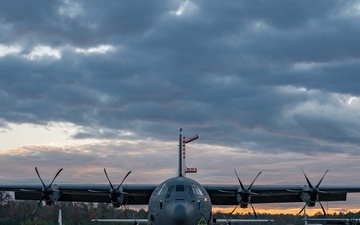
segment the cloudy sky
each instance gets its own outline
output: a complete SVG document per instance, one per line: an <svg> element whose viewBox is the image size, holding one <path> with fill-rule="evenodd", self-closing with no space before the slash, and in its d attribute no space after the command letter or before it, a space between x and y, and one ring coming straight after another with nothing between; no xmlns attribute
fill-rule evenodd
<svg viewBox="0 0 360 225"><path fill-rule="evenodd" d="M102 170L105 166L114 183L119 182L129 170L133 171L126 183L158 183L176 174L178 131L182 127L186 137L199 133L200 139L187 146L187 167L198 167L198 174L188 175L202 183L238 183L233 171L235 167L244 183L250 183L259 171L263 171L256 184L288 184L305 185L306 181L301 171L302 167L313 183L317 183L326 170L330 170L323 182L324 185L360 185L360 112L360 21L360 1L261 1L248 0L238 1L187 0L153 1L0 1L0 183L16 183L39 182L34 169L36 165L44 179L50 181L59 168L64 168L56 183L107 183ZM328 203L327 208L335 210L347 210L360 208L360 195L351 195L347 203ZM301 204L257 205L256 208L301 210Z"/></svg>

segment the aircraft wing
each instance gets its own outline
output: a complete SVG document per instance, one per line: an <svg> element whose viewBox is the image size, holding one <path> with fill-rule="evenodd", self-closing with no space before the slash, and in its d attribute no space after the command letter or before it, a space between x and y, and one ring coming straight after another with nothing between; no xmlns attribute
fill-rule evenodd
<svg viewBox="0 0 360 225"><path fill-rule="evenodd" d="M257 194L251 196L251 203L271 203L294 202L302 202L304 201L300 198L300 194L303 189L303 186L285 185L268 186L262 185L254 185L251 189L252 192ZM235 197L239 187L238 185L203 185L210 197L213 205L238 205L237 201ZM323 186L320 188L322 192L319 195L319 201L346 201L347 193L360 192L360 187L352 187L330 186Z"/></svg>
<svg viewBox="0 0 360 225"><path fill-rule="evenodd" d="M108 192L110 188L108 184L106 185L98 185L90 184L86 185L82 184L64 184L60 185L52 185L53 188L60 193L60 197L57 201L89 202L107 203L109 200L109 196ZM150 197L153 191L157 185L126 184L122 185L123 191L127 193L124 200L123 204L134 205L147 205ZM22 200L38 200L42 198L42 185L0 185L0 191L11 191L15 193L15 199Z"/></svg>
<svg viewBox="0 0 360 225"><path fill-rule="evenodd" d="M65 184L57 185L53 184L54 187L60 194L58 201L91 202L107 203L109 200L108 192L110 188L108 184L99 185L91 184ZM299 197L304 186L284 185L272 186L258 185L251 188L252 192L257 194L252 196L251 200L252 204L261 203L302 202L304 201ZM123 204L128 205L147 205L150 197L152 193L157 186L156 184L122 184L123 191L127 193L125 196ZM217 185L211 184L209 185L203 185L210 197L213 205L237 205L236 194L239 187L238 185ZM0 185L0 191L13 191L15 194L15 199L24 200L38 200L42 198L42 191L43 186L41 185ZM346 201L347 193L360 192L360 187L323 186L319 195L319 201Z"/></svg>

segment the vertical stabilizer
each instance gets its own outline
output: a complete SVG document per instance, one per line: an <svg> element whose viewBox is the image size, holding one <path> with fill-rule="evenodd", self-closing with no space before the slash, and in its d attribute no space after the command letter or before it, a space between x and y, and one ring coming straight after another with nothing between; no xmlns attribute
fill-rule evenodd
<svg viewBox="0 0 360 225"><path fill-rule="evenodd" d="M183 158L182 154L183 150L183 139L182 128L180 128L179 141L179 159L178 172L178 176L183 176Z"/></svg>

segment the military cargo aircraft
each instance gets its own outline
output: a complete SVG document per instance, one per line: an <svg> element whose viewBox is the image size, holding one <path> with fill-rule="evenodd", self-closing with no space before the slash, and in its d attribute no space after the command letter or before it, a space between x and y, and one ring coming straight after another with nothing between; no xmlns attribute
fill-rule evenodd
<svg viewBox="0 0 360 225"><path fill-rule="evenodd" d="M26 200L39 200L38 207L43 201L48 205L52 205L58 201L111 203L115 208L124 205L148 205L148 218L137 222L144 222L150 225L184 225L205 224L210 225L224 221L212 218L212 205L231 205L246 208L250 205L253 210L255 217L258 217L252 204L267 203L294 202L303 202L305 207L314 207L317 201L325 212L321 202L326 201L345 201L348 192L360 192L360 186L355 187L345 186L320 186L325 174L316 185L312 185L305 173L306 185L253 185L260 172L249 186L243 185L235 169L235 174L238 180L238 184L231 185L219 184L209 184L203 185L190 178L186 177L186 174L196 172L197 168L186 168L185 163L185 145L198 138L198 134L190 138L185 138L180 128L179 142L178 171L176 176L166 180L160 184L122 184L131 172L130 170L118 186L112 185L105 168L104 172L109 184L100 185L90 184L54 184L55 180L62 170L58 171L50 184L46 185L40 175L37 168L34 169L42 184L14 184L0 185L0 191L14 191L15 199ZM235 223L235 220L226 220L228 224Z"/></svg>

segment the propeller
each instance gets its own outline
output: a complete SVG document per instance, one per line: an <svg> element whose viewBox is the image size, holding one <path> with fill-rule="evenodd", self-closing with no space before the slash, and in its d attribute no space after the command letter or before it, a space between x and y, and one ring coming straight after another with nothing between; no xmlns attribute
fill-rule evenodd
<svg viewBox="0 0 360 225"><path fill-rule="evenodd" d="M32 213L33 215L38 208L44 199L47 205L51 205L54 204L55 201L59 199L60 195L60 191L58 189L56 185L53 186L54 181L63 169L62 167L59 171L58 171L49 185L45 185L38 171L37 167L35 167L35 170L43 186L42 189L42 190L37 191L42 193L42 196L37 205L37 206Z"/></svg>
<svg viewBox="0 0 360 225"><path fill-rule="evenodd" d="M109 178L105 168L104 167L104 172L109 183L111 187L110 192L110 198L106 205L106 206L113 201L113 203L117 203L115 202L121 203L119 204L120 205L115 207L119 207L122 202L123 201L119 202L119 198L121 195L128 194L119 189L125 180L129 175L132 172L130 171L128 172L123 179L117 188L115 189Z"/></svg>
<svg viewBox="0 0 360 225"><path fill-rule="evenodd" d="M104 167L104 172L106 177L108 181L110 186L110 189L111 190L103 192L105 191L88 190L92 192L103 193L108 193L109 195L109 199L107 203L106 202L106 206L112 202L113 203L113 207L117 207L116 208L120 207L123 201L124 195L128 193L124 192L123 191L121 187L126 178L127 178L132 171L129 171L125 176L119 185L115 188L108 176L106 169Z"/></svg>
<svg viewBox="0 0 360 225"><path fill-rule="evenodd" d="M326 212L322 204L319 199L319 194L322 193L329 193L325 191L322 191L319 189L320 185L323 180L325 176L329 170L327 170L317 184L314 187L312 184L305 173L304 170L302 170L304 175L307 182L307 186L306 184L301 191L295 190L287 190L291 192L296 192L300 193L300 197L304 200L305 204L298 214L300 214L305 210L306 206L310 206L311 207L315 206L315 204L317 201L320 205L322 209L324 216L328 216L326 214Z"/></svg>
<svg viewBox="0 0 360 225"><path fill-rule="evenodd" d="M251 196L256 195L258 194L253 192L252 193L251 189L254 183L259 176L262 172L259 172L255 178L250 185L246 189L243 185L235 169L234 170L234 171L236 175L240 186L237 192L226 191L224 190L219 190L220 192L229 193L233 193L237 194L237 201L238 203L230 214L231 215L237 208L239 206L242 208L247 208L249 204L250 204L255 216L255 218L257 218L257 214L251 202Z"/></svg>

